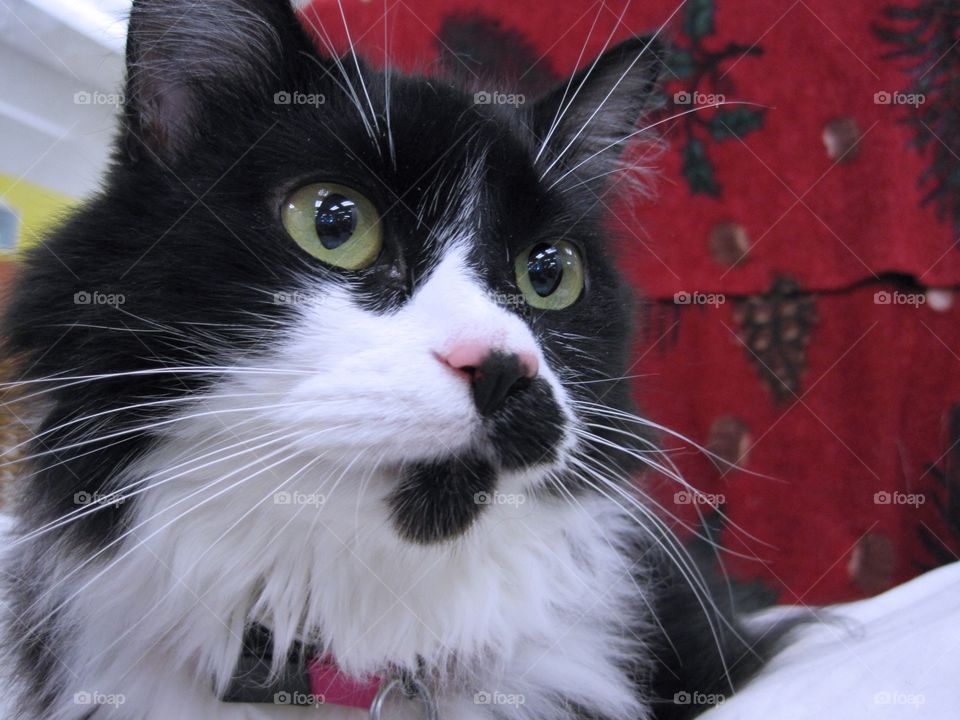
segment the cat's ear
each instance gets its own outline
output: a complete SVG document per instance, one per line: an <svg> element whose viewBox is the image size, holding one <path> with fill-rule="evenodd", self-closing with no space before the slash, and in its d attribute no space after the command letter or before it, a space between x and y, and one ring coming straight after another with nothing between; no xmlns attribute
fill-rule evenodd
<svg viewBox="0 0 960 720"><path fill-rule="evenodd" d="M609 174L618 168L621 155L632 134L637 132L637 122L655 108L658 83L663 67L664 47L653 38L633 37L606 51L594 61L539 99L534 108L534 128L542 147L539 162L547 181L568 181L572 184L589 182L595 179L602 185L609 180Z"/></svg>
<svg viewBox="0 0 960 720"><path fill-rule="evenodd" d="M164 163L174 163L201 134L205 110L217 105L238 104L278 86L286 57L300 50L313 50L287 0L135 0L131 11L126 50L127 72L125 115L128 152L136 159L152 156Z"/></svg>

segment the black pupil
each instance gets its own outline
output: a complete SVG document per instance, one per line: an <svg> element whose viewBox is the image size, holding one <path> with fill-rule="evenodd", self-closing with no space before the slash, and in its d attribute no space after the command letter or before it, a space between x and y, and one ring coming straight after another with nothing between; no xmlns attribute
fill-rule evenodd
<svg viewBox="0 0 960 720"><path fill-rule="evenodd" d="M341 194L330 193L318 203L315 221L317 234L322 245L329 250L336 249L348 241L355 231L357 224L357 209L354 202Z"/></svg>
<svg viewBox="0 0 960 720"><path fill-rule="evenodd" d="M560 284L563 276L563 267L558 249L554 246L545 243L536 246L531 250L528 260L527 272L532 287L539 296L546 297L552 294Z"/></svg>

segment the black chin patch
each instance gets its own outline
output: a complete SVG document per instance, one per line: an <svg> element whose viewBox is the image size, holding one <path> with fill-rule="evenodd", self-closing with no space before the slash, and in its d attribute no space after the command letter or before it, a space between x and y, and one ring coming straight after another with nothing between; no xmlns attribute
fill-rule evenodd
<svg viewBox="0 0 960 720"><path fill-rule="evenodd" d="M435 461L411 464L404 468L400 486L389 499L394 523L400 535L411 542L427 544L448 540L464 533L472 524L486 505L485 499L495 490L496 474L490 462L474 457L464 456Z"/></svg>

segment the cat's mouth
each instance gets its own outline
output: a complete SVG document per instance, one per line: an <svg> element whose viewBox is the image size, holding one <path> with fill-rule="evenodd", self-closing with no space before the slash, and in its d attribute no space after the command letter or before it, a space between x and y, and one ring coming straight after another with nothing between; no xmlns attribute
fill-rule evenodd
<svg viewBox="0 0 960 720"><path fill-rule="evenodd" d="M548 383L539 377L533 380L522 392L508 398L497 412L484 418L477 443L470 449L453 453L441 458L405 463L400 469L399 485L389 498L393 520L398 533L407 540L423 544L444 541L461 535L501 495L498 488L500 475L505 472L520 471L556 464L566 433L567 421Z"/></svg>

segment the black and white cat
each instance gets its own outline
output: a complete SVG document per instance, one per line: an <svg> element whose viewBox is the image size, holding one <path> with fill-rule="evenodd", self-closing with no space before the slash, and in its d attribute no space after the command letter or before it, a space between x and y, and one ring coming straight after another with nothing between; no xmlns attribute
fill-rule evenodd
<svg viewBox="0 0 960 720"><path fill-rule="evenodd" d="M236 720L362 716L379 691L385 718L421 717L431 706L443 720L515 717L530 720L680 718L704 709L675 697L722 697L751 675L771 651L775 634L753 638L659 520L633 485L643 463L663 463L630 400L627 367L631 302L608 253L602 196L637 123L649 108L658 70L652 41L636 38L612 47L557 89L520 106L475 103L474 91L442 80L373 71L351 54L338 59L318 52L287 3L264 0L137 0L130 21L126 105L113 163L102 189L27 259L6 322L8 349L20 358L23 392L45 403L6 568L12 607L7 633L16 653L13 695L21 718L36 720Z"/></svg>

